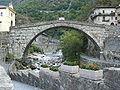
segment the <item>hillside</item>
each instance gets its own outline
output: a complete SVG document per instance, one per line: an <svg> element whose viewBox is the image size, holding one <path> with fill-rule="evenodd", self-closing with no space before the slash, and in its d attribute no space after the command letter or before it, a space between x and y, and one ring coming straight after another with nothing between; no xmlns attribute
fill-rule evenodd
<svg viewBox="0 0 120 90"><path fill-rule="evenodd" d="M24 1L17 5L15 5L15 9L17 13L27 16L31 18L32 22L45 21L56 20L60 17L63 16L68 20L78 20L85 21L89 15L90 13L90 9L93 8L93 7L90 1L89 2L87 1L88 2L81 0L28 0ZM68 12L65 12L66 11Z"/></svg>
<svg viewBox="0 0 120 90"><path fill-rule="evenodd" d="M19 23L20 24L22 23L19 22L25 22L23 21L24 19L25 18L31 21L27 21L30 22L36 22L45 21L56 20L60 17L62 16L65 17L66 20L84 21L88 21L87 20L90 14L92 9L96 6L115 6L119 4L120 2L120 0L12 0L13 6L14 4L14 8L18 15L16 16L20 16L17 18L22 19L19 21L18 19ZM5 4L3 5L9 4L7 3L11 1L11 0L0 0L0 4ZM26 24L27 22L26 22L25 20Z"/></svg>

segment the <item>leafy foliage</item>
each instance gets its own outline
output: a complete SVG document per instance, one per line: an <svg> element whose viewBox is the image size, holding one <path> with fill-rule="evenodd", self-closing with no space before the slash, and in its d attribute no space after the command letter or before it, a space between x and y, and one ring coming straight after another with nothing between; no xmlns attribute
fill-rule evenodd
<svg viewBox="0 0 120 90"><path fill-rule="evenodd" d="M96 0L96 7L97 5L100 6L115 6L119 5L120 1L120 0Z"/></svg>
<svg viewBox="0 0 120 90"><path fill-rule="evenodd" d="M59 1L59 5L57 1L57 0L53 0L51 4L51 1L48 5L49 0L44 1L42 0L24 0L26 1L22 2L16 6L15 7L16 12L25 16L27 16L31 18L32 22L46 21L57 20L59 17L64 16L66 20L76 20L83 21L87 20L91 10L89 9L93 8L93 6L91 2L90 1L88 2L89 1L86 2L82 0L73 0L72 3L71 0L58 0ZM68 12L62 12L68 9L68 6L69 8L70 7ZM70 3L71 2L71 5L69 6ZM52 5L49 5L50 4ZM85 17L82 17L83 16Z"/></svg>
<svg viewBox="0 0 120 90"><path fill-rule="evenodd" d="M9 52L6 56L6 62L10 62L14 59L14 55L10 53Z"/></svg>
<svg viewBox="0 0 120 90"><path fill-rule="evenodd" d="M46 68L48 68L48 65L44 64L42 64L41 67Z"/></svg>
<svg viewBox="0 0 120 90"><path fill-rule="evenodd" d="M71 0L12 0L13 3L15 7L15 11L20 14L25 15L23 16L31 18L32 22L48 21L53 20L57 20L59 17L64 16L66 20L85 21L89 18L90 13L92 10L92 8L95 8L97 6L115 6L119 4L120 2L120 0L72 0L72 3ZM0 4L7 4L12 1L10 0L1 0ZM64 12L62 11L66 11L67 10L70 12ZM42 12L42 11L46 11L47 12ZM49 12L49 11L53 11L54 12Z"/></svg>
<svg viewBox="0 0 120 90"><path fill-rule="evenodd" d="M80 57L80 53L84 51L85 51L85 50L87 46L87 45L84 44L85 39L84 35L74 31L66 31L62 37L61 38L61 43L62 41L61 45L64 58L71 59L69 60L74 59L76 59Z"/></svg>
<svg viewBox="0 0 120 90"><path fill-rule="evenodd" d="M65 65L72 66L76 66L80 63L78 62L71 62L70 61L62 63Z"/></svg>
<svg viewBox="0 0 120 90"><path fill-rule="evenodd" d="M49 68L51 71L55 71L55 72L60 70L56 67L51 67Z"/></svg>
<svg viewBox="0 0 120 90"><path fill-rule="evenodd" d="M95 65L89 65L84 64L80 65L80 68L85 69L94 70L97 71L95 70L100 70L100 67L99 67Z"/></svg>
<svg viewBox="0 0 120 90"><path fill-rule="evenodd" d="M42 49L33 45L31 45L28 50L28 53L34 53L35 52L44 54L42 53L44 53Z"/></svg>

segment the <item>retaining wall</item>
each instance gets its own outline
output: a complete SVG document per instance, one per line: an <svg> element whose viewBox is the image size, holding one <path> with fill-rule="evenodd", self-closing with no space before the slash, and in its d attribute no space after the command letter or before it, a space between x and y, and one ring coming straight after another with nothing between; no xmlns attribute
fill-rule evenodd
<svg viewBox="0 0 120 90"><path fill-rule="evenodd" d="M92 58L91 60L89 57L84 56L80 57L82 58L81 61L82 64L86 64L95 65L99 66L103 68L110 67L119 67L120 69L120 62L115 62L110 60L110 61L101 60L97 59L93 58L95 59ZM89 59L88 60L88 58L89 58ZM117 61L117 60L116 59L116 61Z"/></svg>
<svg viewBox="0 0 120 90"><path fill-rule="evenodd" d="M1 65L0 67L0 90L14 90L14 87L10 78L7 74L3 67Z"/></svg>
<svg viewBox="0 0 120 90"><path fill-rule="evenodd" d="M37 72L30 70L25 70L17 72L12 72L10 73L10 77L14 80L18 81L34 86L38 87L45 90L120 90L120 86L119 88L120 82L120 69L116 68L105 69L104 72L104 78L100 80L92 80L85 78L81 77L80 72L78 73L73 74L66 72L60 70L59 72L55 72L51 71L47 68L41 68L39 72Z"/></svg>

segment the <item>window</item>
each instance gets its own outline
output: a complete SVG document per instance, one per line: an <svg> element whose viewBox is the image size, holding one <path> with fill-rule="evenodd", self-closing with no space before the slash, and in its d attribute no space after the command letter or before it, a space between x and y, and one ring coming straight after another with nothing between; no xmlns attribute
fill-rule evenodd
<svg viewBox="0 0 120 90"><path fill-rule="evenodd" d="M0 16L3 16L3 12L2 13L1 11Z"/></svg>
<svg viewBox="0 0 120 90"><path fill-rule="evenodd" d="M105 21L105 16L103 16L103 21Z"/></svg>
<svg viewBox="0 0 120 90"><path fill-rule="evenodd" d="M114 23L111 23L111 25L114 25Z"/></svg>
<svg viewBox="0 0 120 90"><path fill-rule="evenodd" d="M115 20L117 20L117 17L115 17Z"/></svg>
<svg viewBox="0 0 120 90"><path fill-rule="evenodd" d="M111 20L113 20L113 16L111 16Z"/></svg>
<svg viewBox="0 0 120 90"><path fill-rule="evenodd" d="M105 13L104 9L103 12L104 13Z"/></svg>
<svg viewBox="0 0 120 90"><path fill-rule="evenodd" d="M11 21L11 26L13 26L13 21Z"/></svg>
<svg viewBox="0 0 120 90"><path fill-rule="evenodd" d="M120 21L118 21L118 24L120 24Z"/></svg>
<svg viewBox="0 0 120 90"><path fill-rule="evenodd" d="M118 13L118 16L120 16L120 13Z"/></svg>
<svg viewBox="0 0 120 90"><path fill-rule="evenodd" d="M11 12L11 16L12 18L12 14Z"/></svg>

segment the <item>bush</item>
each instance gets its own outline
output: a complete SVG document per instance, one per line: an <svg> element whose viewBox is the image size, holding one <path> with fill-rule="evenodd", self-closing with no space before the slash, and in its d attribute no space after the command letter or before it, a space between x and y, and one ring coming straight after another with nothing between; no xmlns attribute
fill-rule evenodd
<svg viewBox="0 0 120 90"><path fill-rule="evenodd" d="M75 61L71 62L66 62L62 63L65 65L72 66L76 66L80 63L78 61Z"/></svg>
<svg viewBox="0 0 120 90"><path fill-rule="evenodd" d="M41 67L46 68L48 68L48 65L44 64L42 64Z"/></svg>
<svg viewBox="0 0 120 90"><path fill-rule="evenodd" d="M100 67L99 67L95 65L89 65L83 64L79 66L81 67L79 68L91 70L96 70L94 71L99 70L100 70Z"/></svg>
<svg viewBox="0 0 120 90"><path fill-rule="evenodd" d="M51 72L52 71L56 71L54 72L59 71L59 69L55 67L50 67Z"/></svg>
<svg viewBox="0 0 120 90"><path fill-rule="evenodd" d="M14 59L14 55L10 53L9 52L6 56L6 62L10 62Z"/></svg>
<svg viewBox="0 0 120 90"><path fill-rule="evenodd" d="M34 45L31 45L28 50L28 53L34 53L34 52L43 54L44 53L42 48L40 48Z"/></svg>

